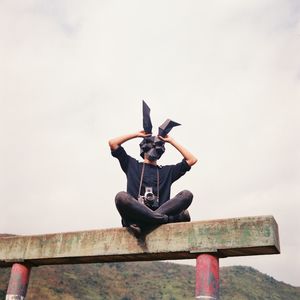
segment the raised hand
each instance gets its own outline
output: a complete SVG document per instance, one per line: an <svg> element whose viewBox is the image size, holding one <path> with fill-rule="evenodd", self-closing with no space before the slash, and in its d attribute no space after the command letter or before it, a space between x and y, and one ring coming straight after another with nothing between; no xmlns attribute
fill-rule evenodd
<svg viewBox="0 0 300 300"><path fill-rule="evenodd" d="M163 141L168 143L172 143L174 140L171 136L167 134L165 137L159 136L158 137Z"/></svg>
<svg viewBox="0 0 300 300"><path fill-rule="evenodd" d="M147 133L143 130L136 133L138 134L135 136L140 137L142 137L143 138L151 136L151 134L149 133Z"/></svg>

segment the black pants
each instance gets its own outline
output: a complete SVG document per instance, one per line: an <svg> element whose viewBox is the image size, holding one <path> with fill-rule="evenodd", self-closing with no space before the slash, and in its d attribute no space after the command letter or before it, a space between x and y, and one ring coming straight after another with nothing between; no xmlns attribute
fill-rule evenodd
<svg viewBox="0 0 300 300"><path fill-rule="evenodd" d="M116 206L122 218L122 225L126 227L132 224L136 224L142 227L146 227L150 225L158 225L174 221L174 217L178 215L188 208L192 202L193 196L191 192L187 190L183 190L174 197L167 201L154 211L149 208L145 205L140 203L133 197L126 192L120 192L116 195L115 200Z"/></svg>

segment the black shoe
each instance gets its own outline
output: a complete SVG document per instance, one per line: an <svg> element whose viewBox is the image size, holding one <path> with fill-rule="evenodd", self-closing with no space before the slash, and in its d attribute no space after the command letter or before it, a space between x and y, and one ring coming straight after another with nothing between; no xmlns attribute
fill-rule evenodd
<svg viewBox="0 0 300 300"><path fill-rule="evenodd" d="M191 220L190 215L188 211L189 210L184 210L184 211L177 215L171 216L169 216L169 223L184 222L190 222Z"/></svg>
<svg viewBox="0 0 300 300"><path fill-rule="evenodd" d="M179 217L180 221L178 222L190 222L191 220L191 218L188 210L183 211L180 215L179 213Z"/></svg>
<svg viewBox="0 0 300 300"><path fill-rule="evenodd" d="M142 234L141 228L136 224L131 224L127 227L131 233L137 238L139 238Z"/></svg>

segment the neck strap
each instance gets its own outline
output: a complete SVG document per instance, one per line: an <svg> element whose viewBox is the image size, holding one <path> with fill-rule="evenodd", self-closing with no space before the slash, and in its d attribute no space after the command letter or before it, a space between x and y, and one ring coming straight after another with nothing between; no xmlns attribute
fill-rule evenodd
<svg viewBox="0 0 300 300"><path fill-rule="evenodd" d="M139 187L138 198L141 194L141 191L142 185L145 169L145 163L143 163L141 174ZM157 198L159 201L159 171L157 166L156 165L157 175Z"/></svg>

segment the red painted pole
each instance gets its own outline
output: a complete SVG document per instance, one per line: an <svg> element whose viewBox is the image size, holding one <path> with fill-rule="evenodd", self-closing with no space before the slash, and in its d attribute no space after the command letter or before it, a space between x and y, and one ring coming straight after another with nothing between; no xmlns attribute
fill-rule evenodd
<svg viewBox="0 0 300 300"><path fill-rule="evenodd" d="M24 300L26 295L29 280L30 272L31 267L22 264L16 263L15 262L12 267L10 279L7 292L6 299L7 300Z"/></svg>
<svg viewBox="0 0 300 300"><path fill-rule="evenodd" d="M196 299L202 299L219 300L219 260L217 256L209 254L200 254L196 260L196 284L195 295Z"/></svg>

